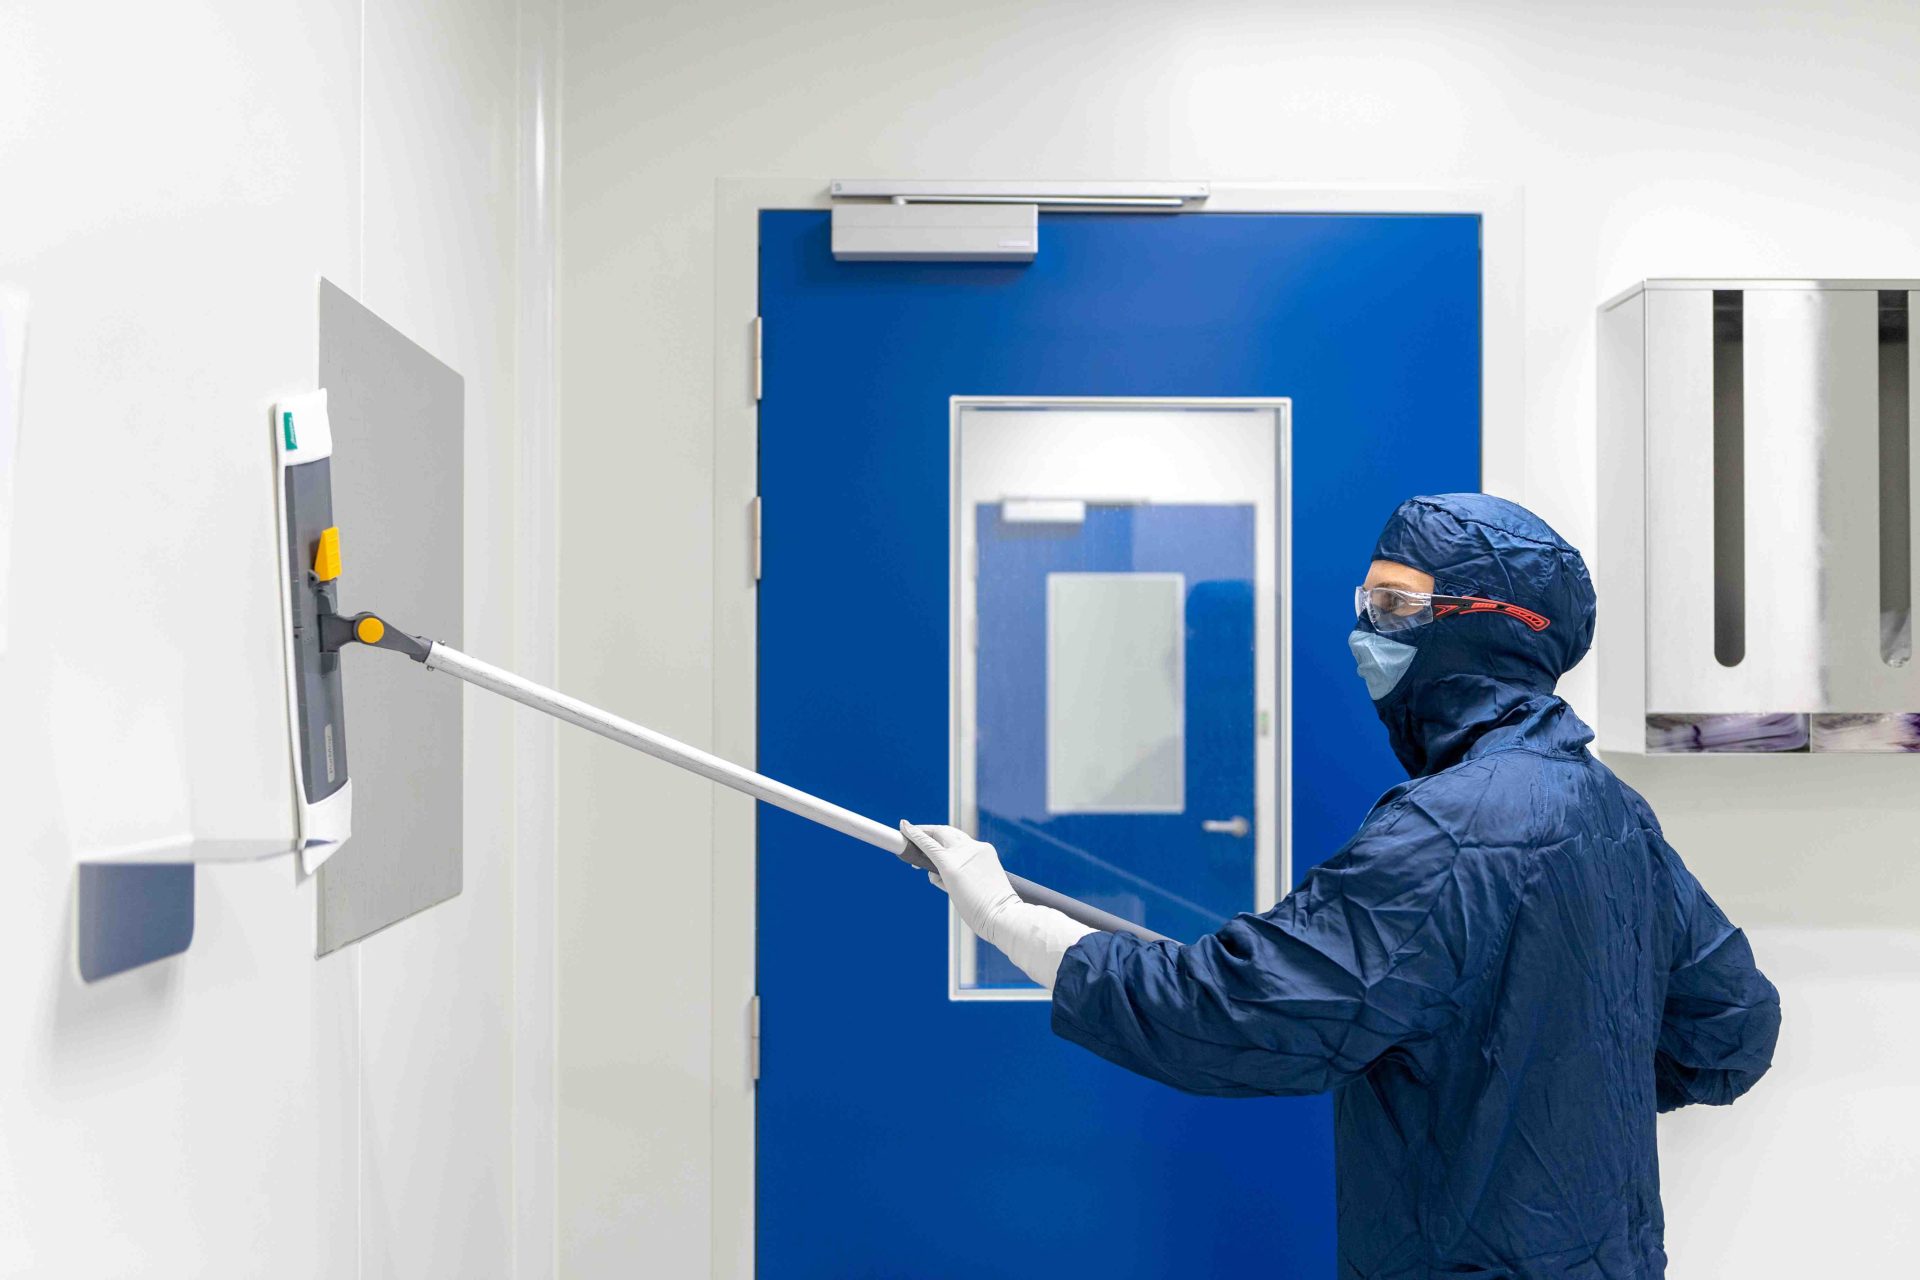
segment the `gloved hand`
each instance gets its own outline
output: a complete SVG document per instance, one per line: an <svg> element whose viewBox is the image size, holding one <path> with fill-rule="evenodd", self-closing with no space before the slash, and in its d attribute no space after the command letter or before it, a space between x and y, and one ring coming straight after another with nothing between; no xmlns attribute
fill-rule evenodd
<svg viewBox="0 0 1920 1280"><path fill-rule="evenodd" d="M930 866L929 879L948 893L963 921L980 937L1003 952L1032 979L1050 990L1067 949L1093 931L1054 909L1025 903L1016 894L992 845L976 840L952 826L917 827L903 821L900 826L908 845L901 858L917 866Z"/></svg>
<svg viewBox="0 0 1920 1280"><path fill-rule="evenodd" d="M933 825L917 827L902 821L901 830L911 849L920 852L931 865L929 879L948 893L963 921L977 934L992 943L996 918L1009 906L1020 902L992 846L974 839L956 827Z"/></svg>

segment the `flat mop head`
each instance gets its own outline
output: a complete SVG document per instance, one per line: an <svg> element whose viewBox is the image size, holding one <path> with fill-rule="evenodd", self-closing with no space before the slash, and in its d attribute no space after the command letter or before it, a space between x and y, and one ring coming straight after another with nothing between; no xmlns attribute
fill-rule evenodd
<svg viewBox="0 0 1920 1280"><path fill-rule="evenodd" d="M322 621L337 614L337 584L341 568L338 530L333 525L331 479L332 441L324 389L277 404L273 422L277 467L283 630L288 672L288 704L295 778L298 840L305 872L310 875L351 835L351 795L339 645L324 644Z"/></svg>

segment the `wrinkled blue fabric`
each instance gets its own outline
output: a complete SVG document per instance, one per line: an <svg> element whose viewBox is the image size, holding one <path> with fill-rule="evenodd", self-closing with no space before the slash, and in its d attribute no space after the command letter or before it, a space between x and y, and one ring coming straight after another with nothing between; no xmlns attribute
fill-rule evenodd
<svg viewBox="0 0 1920 1280"><path fill-rule="evenodd" d="M1440 592L1511 601L1550 619L1540 633L1501 613L1447 617L1405 633L1417 650L1404 676L1376 708L1411 778L1383 795L1350 842L1269 912L1243 915L1190 946L1098 932L1076 943L1063 960L1051 1005L1054 1031L1127 1068L1189 1092L1222 1096L1334 1093L1340 1277L1357 1280L1445 1277L1651 1280L1666 1273L1655 1136L1656 1113L1692 1103L1729 1104L1768 1070L1779 1024L1778 994L1756 967L1749 946L1683 865L1645 802L1587 750L1592 733L1552 690L1590 643L1596 603L1581 556L1524 508L1482 494L1414 498L1394 512L1374 555L1432 572Z"/></svg>

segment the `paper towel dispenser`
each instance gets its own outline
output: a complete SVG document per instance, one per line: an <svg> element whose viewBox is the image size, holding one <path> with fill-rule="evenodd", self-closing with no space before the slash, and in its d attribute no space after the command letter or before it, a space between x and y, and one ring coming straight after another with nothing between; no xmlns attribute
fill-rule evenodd
<svg viewBox="0 0 1920 1280"><path fill-rule="evenodd" d="M1909 323L1920 288L1917 280L1789 281L1785 280L1647 280L1603 305L1599 318L1600 745L1611 750L1920 749L1920 665L1912 661L1916 506L1913 389L1917 380Z"/></svg>

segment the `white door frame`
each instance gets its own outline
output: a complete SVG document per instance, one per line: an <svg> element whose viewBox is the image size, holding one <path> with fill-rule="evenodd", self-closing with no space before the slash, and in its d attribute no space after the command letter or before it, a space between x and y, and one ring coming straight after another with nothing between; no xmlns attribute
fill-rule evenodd
<svg viewBox="0 0 1920 1280"><path fill-rule="evenodd" d="M749 764L756 762L757 666L754 499L758 490L757 348L759 216L763 210L830 209L829 179L720 179L716 189L713 567L713 752ZM711 1258L714 1277L752 1277L754 1260L755 1063L757 1056L755 1009L757 856L753 802L716 786L712 814L712 1109ZM1519 496L1525 474L1523 415L1524 378L1523 199L1519 187L1335 187L1273 183L1213 183L1207 203L1194 210L1155 216L1192 217L1215 213L1468 213L1482 219L1482 483L1486 491Z"/></svg>

